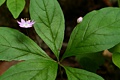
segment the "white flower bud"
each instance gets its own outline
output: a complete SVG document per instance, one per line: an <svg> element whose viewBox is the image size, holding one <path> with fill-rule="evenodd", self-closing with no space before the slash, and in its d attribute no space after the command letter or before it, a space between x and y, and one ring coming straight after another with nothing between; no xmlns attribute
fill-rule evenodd
<svg viewBox="0 0 120 80"><path fill-rule="evenodd" d="M80 16L77 20L77 24L78 23L82 22L83 18L81 17Z"/></svg>

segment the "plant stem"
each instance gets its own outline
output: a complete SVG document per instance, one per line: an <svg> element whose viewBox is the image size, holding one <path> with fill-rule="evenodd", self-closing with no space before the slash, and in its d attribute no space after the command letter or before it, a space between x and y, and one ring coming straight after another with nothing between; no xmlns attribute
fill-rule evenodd
<svg viewBox="0 0 120 80"><path fill-rule="evenodd" d="M63 80L63 74L62 67L60 65L59 68L61 80Z"/></svg>

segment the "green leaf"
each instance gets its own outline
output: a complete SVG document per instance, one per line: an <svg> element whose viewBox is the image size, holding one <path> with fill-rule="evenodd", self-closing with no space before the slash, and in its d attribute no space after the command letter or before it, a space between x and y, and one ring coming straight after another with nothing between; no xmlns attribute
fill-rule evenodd
<svg viewBox="0 0 120 80"><path fill-rule="evenodd" d="M119 44L108 50L111 52L112 52L112 60L115 65L120 68L120 42Z"/></svg>
<svg viewBox="0 0 120 80"><path fill-rule="evenodd" d="M120 43L116 45L115 46L109 49L109 51L113 53L118 52L120 52Z"/></svg>
<svg viewBox="0 0 120 80"><path fill-rule="evenodd" d="M95 74L91 72L90 72L80 69L68 67L64 67L68 78L68 80L104 80L104 79L96 74Z"/></svg>
<svg viewBox="0 0 120 80"><path fill-rule="evenodd" d="M82 67L84 69L88 71L95 72L96 72L97 69L99 69L99 65L100 66L104 63L105 59L102 54L102 52L98 52L100 53L96 53L84 54L76 56L76 58L79 63ZM99 58L98 59L98 57L99 57Z"/></svg>
<svg viewBox="0 0 120 80"><path fill-rule="evenodd" d="M120 0L118 0L118 5L120 8Z"/></svg>
<svg viewBox="0 0 120 80"><path fill-rule="evenodd" d="M114 54L113 52L112 59L113 63L118 67L120 68L120 52L115 52Z"/></svg>
<svg viewBox="0 0 120 80"><path fill-rule="evenodd" d="M64 21L63 14L59 5L57 1L58 0L30 0L30 15L33 20L35 20L35 22L36 22L34 26L37 33L42 39L50 48L53 51L57 58L59 58L59 51L61 48L64 36Z"/></svg>
<svg viewBox="0 0 120 80"><path fill-rule="evenodd" d="M96 11L93 11L89 13L84 17L82 22L76 26L71 35L70 38L67 49L64 55L63 54L63 58L65 58L71 56L80 55L88 53L93 53L98 52L103 50L108 49L114 46L120 42L120 36L119 38L120 34L120 8L116 8L108 7L109 8L104 8L100 10Z"/></svg>
<svg viewBox="0 0 120 80"><path fill-rule="evenodd" d="M29 38L23 34L16 30L10 28L0 27L0 60L4 60L8 61L15 60L26 60L39 58L43 57L48 58L47 54L34 42Z"/></svg>
<svg viewBox="0 0 120 80"><path fill-rule="evenodd" d="M15 65L10 68L1 76L0 75L0 80L55 80L57 73L58 64L55 62L50 60L42 59L37 59L33 60L30 60L19 63Z"/></svg>
<svg viewBox="0 0 120 80"><path fill-rule="evenodd" d="M0 7L5 1L7 0L0 0Z"/></svg>
<svg viewBox="0 0 120 80"><path fill-rule="evenodd" d="M95 73L97 70L98 68L99 70L99 65L93 60L87 57L84 57L80 59L79 62L79 63L83 70L84 69L88 71L93 72Z"/></svg>
<svg viewBox="0 0 120 80"><path fill-rule="evenodd" d="M9 10L12 14L15 19L18 18L18 17L24 8L25 4L25 0L7 0L7 6Z"/></svg>

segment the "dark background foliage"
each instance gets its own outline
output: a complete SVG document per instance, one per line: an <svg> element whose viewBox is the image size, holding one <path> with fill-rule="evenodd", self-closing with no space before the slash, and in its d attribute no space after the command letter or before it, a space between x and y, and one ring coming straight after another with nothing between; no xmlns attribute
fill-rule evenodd
<svg viewBox="0 0 120 80"><path fill-rule="evenodd" d="M63 11L65 19L65 28L66 26L64 41L63 46L61 50L61 55L63 54L66 48L67 44L68 41L71 33L73 29L77 24L77 18L81 16L83 17L85 15L89 12L93 10L97 10L106 7L117 7L117 0L58 0ZM41 47L46 51L48 55L55 59L55 57L50 50L38 36L35 32L34 29L35 28L24 29L19 27L16 21L21 19L22 18L29 18L30 20L29 11L29 4L30 0L26 0L26 4L24 9L22 13L20 14L19 18L15 19L13 17L9 11L5 2L0 8L0 26L10 27L13 28L17 29L31 38ZM100 75L106 79L104 80L120 80L120 70L112 63L111 59L112 58L108 56L105 62L97 72ZM1 61L0 64L0 74L1 74L12 65L17 63L17 61L7 62ZM67 65L74 67L80 67L80 65L75 61L74 57L70 57L70 58L65 59L62 64ZM59 80L59 76L58 75L58 80Z"/></svg>

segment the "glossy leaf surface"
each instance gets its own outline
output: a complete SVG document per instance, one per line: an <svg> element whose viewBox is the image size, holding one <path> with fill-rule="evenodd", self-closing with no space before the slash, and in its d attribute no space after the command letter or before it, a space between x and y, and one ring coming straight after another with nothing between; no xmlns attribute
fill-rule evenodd
<svg viewBox="0 0 120 80"><path fill-rule="evenodd" d="M34 27L36 31L38 34L42 39L50 48L54 53L58 59L59 57L59 51L61 48L64 36L64 20L62 11L57 1L58 0L30 0L30 14L32 19L35 20L36 23L35 23Z"/></svg>
<svg viewBox="0 0 120 80"><path fill-rule="evenodd" d="M58 66L56 62L50 60L44 59L37 59L33 60L30 60L22 62L19 63L13 66L7 70L4 74L0 76L0 80L55 80L57 73L57 68Z"/></svg>
<svg viewBox="0 0 120 80"><path fill-rule="evenodd" d="M5 1L7 0L0 0L0 7Z"/></svg>
<svg viewBox="0 0 120 80"><path fill-rule="evenodd" d="M9 10L12 14L15 19L18 18L18 17L24 8L25 4L25 0L7 0L7 6Z"/></svg>
<svg viewBox="0 0 120 80"><path fill-rule="evenodd" d="M120 42L120 36L119 38L120 34L120 8L116 8L108 7L109 8L104 8L100 10L96 11L93 11L89 13L84 17L82 22L76 26L71 35L66 52L65 53L63 56L63 58L71 56L80 55L88 53L92 53L101 51L107 49L108 49L114 46Z"/></svg>
<svg viewBox="0 0 120 80"><path fill-rule="evenodd" d="M95 74L91 72L90 72L80 69L68 67L64 67L68 78L68 80L104 80L104 79L96 74Z"/></svg>
<svg viewBox="0 0 120 80"><path fill-rule="evenodd" d="M4 27L0 27L0 60L4 60L8 61L15 60L26 60L39 58L43 57L48 58L47 54L34 42L28 37L26 36L20 32L16 30L9 28Z"/></svg>

